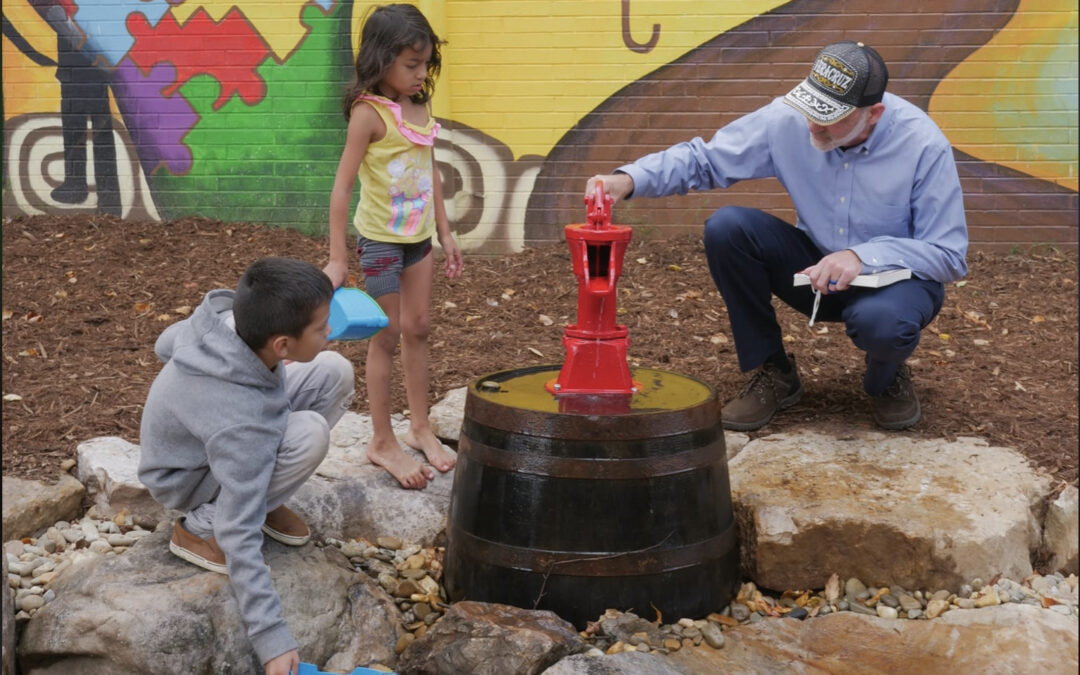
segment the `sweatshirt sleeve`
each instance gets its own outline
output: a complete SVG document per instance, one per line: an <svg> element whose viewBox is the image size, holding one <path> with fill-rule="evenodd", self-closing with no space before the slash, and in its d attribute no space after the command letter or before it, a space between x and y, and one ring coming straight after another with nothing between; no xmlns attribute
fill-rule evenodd
<svg viewBox="0 0 1080 675"><path fill-rule="evenodd" d="M252 644L262 663L298 647L283 618L281 600L272 585L270 574L261 551L263 540L261 529L266 513L266 495L281 439L280 432L270 427L252 424L241 424L228 427L216 433L208 440L207 449L211 470L222 488L216 501L214 529L216 539L226 557L229 579Z"/></svg>

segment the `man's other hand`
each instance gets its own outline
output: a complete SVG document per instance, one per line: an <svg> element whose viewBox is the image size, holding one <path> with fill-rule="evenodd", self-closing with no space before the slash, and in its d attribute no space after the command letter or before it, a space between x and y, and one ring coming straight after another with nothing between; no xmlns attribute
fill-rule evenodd
<svg viewBox="0 0 1080 675"><path fill-rule="evenodd" d="M813 288L825 294L847 290L850 283L862 271L862 261L850 248L829 254L822 258L817 264L807 268L801 272L808 276Z"/></svg>

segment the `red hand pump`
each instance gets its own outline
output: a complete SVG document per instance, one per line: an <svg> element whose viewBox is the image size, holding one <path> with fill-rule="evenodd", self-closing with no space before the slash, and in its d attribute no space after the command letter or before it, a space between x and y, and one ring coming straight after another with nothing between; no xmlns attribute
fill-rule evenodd
<svg viewBox="0 0 1080 675"><path fill-rule="evenodd" d="M624 255L632 234L631 227L610 224L613 198L604 193L602 182L596 181L594 194L585 196L587 223L566 225L565 234L571 253L573 271L578 281L578 300L577 323L566 326L563 339L566 357L558 378L547 383L548 390L558 395L577 394L633 394L638 388L632 380L626 359L629 341L627 327L615 323L617 304L617 281L621 274Z"/></svg>

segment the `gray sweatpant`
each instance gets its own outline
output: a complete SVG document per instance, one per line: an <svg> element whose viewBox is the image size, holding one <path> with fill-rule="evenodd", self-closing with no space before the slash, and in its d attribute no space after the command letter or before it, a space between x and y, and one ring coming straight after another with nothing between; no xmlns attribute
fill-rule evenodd
<svg viewBox="0 0 1080 675"><path fill-rule="evenodd" d="M286 390L292 405L283 439L278 451L277 460L267 491L267 512L277 508L296 492L324 459L329 447L329 432L351 406L355 383L353 367L347 359L336 352L323 351L308 363L293 362L286 365ZM204 539L213 536L213 525L216 505L214 501L201 505L187 513L184 525L188 531Z"/></svg>

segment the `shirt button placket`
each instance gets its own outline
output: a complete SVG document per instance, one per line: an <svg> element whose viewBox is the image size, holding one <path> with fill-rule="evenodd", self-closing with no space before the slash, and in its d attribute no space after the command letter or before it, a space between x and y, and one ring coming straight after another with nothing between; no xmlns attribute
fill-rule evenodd
<svg viewBox="0 0 1080 675"><path fill-rule="evenodd" d="M849 233L851 220L850 213L851 207L850 198L853 188L853 173L850 161L844 161L842 165L843 169L842 193L839 197L839 201L841 205L840 212L844 215L839 221L836 232L838 241L837 249L846 247L850 237Z"/></svg>

